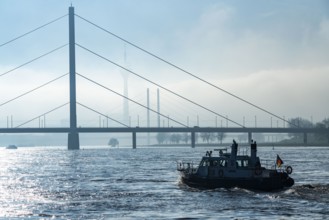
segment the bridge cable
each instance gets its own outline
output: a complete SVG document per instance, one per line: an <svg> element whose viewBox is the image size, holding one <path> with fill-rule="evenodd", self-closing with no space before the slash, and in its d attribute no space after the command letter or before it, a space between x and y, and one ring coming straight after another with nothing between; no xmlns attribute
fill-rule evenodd
<svg viewBox="0 0 329 220"><path fill-rule="evenodd" d="M262 111L290 124L296 127L298 127L298 126L279 116L269 111L238 96L206 80L201 78L182 68L152 53L121 37L94 23L76 14L74 15L77 16L77 17L96 27L113 36L130 45L157 59L181 71L213 87L237 99Z"/></svg>
<svg viewBox="0 0 329 220"><path fill-rule="evenodd" d="M7 101L4 101L6 102L0 104L0 107L2 107L2 106L7 104L13 101L26 95L43 87L59 79L64 77L65 76L69 74L70 73L66 73L66 74L60 76L43 84L37 87L22 94Z"/></svg>
<svg viewBox="0 0 329 220"><path fill-rule="evenodd" d="M78 102L75 102L78 104L83 107L92 111L105 117L118 123L124 126L129 128L129 126L117 120L112 118L97 111L89 107Z"/></svg>
<svg viewBox="0 0 329 220"><path fill-rule="evenodd" d="M12 39L13 40L10 40L2 44L0 44L0 48L1 47L8 44L25 36L34 32L51 24L67 16L67 15L68 14L64 15L47 23L36 28L21 35Z"/></svg>
<svg viewBox="0 0 329 220"><path fill-rule="evenodd" d="M244 126L220 114L201 105L181 95L154 82L132 71L100 55L84 47L77 43L76 44L76 45L89 52L105 60L122 69L133 74L134 75L154 85L155 85L172 94L199 107L225 119L241 127L245 127ZM168 118L167 115L166 117Z"/></svg>
<svg viewBox="0 0 329 220"><path fill-rule="evenodd" d="M68 102L66 103L61 105L53 109L38 116L34 118L19 125L14 128L18 128L36 119L42 116L50 113L70 103Z"/></svg>
<svg viewBox="0 0 329 220"><path fill-rule="evenodd" d="M1 77L18 69L22 67L35 61L52 53L68 45L69 44L65 44L52 50L42 55L31 60L12 69L1 74L0 73L0 77Z"/></svg>
<svg viewBox="0 0 329 220"><path fill-rule="evenodd" d="M183 126L188 128L188 126L180 122L162 114L161 113L154 110L142 104L131 99L130 98L123 95L101 84L93 80L78 73L76 73L76 74L85 79L101 87L126 99L150 111L159 115L176 123Z"/></svg>

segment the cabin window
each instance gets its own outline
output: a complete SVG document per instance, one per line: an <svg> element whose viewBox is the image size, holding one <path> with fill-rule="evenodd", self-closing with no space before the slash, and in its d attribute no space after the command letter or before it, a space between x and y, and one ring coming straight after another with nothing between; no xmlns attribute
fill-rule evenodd
<svg viewBox="0 0 329 220"><path fill-rule="evenodd" d="M220 167L226 167L227 165L227 161L222 159L223 160L219 160L218 163Z"/></svg>
<svg viewBox="0 0 329 220"><path fill-rule="evenodd" d="M248 167L248 160L237 160L236 162L236 166L239 167Z"/></svg>
<svg viewBox="0 0 329 220"><path fill-rule="evenodd" d="M211 160L210 162L210 166L218 166L218 161L216 160Z"/></svg>
<svg viewBox="0 0 329 220"><path fill-rule="evenodd" d="M201 161L200 166L209 166L210 164L208 159L203 160Z"/></svg>

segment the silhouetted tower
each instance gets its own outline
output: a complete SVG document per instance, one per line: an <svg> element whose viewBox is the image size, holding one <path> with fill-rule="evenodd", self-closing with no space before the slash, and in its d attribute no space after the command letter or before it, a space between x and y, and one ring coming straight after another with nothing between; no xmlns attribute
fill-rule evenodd
<svg viewBox="0 0 329 220"><path fill-rule="evenodd" d="M123 123L129 125L129 103L127 97L128 99L128 82L129 72L122 70L121 72L124 82L124 86L123 91L124 89L123 93L126 98L123 99ZM127 60L126 47L124 44L124 65L127 69L129 66Z"/></svg>
<svg viewBox="0 0 329 220"><path fill-rule="evenodd" d="M149 129L150 125L150 99L149 88L147 88L147 126ZM150 145L150 133L147 133L147 144Z"/></svg>
<svg viewBox="0 0 329 220"><path fill-rule="evenodd" d="M157 90L157 111L158 113L157 118L157 122L159 128L161 126L160 121L160 96L159 87Z"/></svg>

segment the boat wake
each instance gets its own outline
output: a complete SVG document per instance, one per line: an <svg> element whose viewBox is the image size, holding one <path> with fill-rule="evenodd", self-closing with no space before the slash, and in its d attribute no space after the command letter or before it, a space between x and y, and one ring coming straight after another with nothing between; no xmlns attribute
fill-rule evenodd
<svg viewBox="0 0 329 220"><path fill-rule="evenodd" d="M250 194L264 194L268 196L270 194L270 198L292 197L301 199L306 200L316 200L314 201L329 203L329 184L308 184L300 185L281 191L265 192L259 191L255 191L236 187L234 188L220 188L212 189L198 188L190 187L178 180L178 186L183 190L193 192L200 192L204 191L221 192L243 193Z"/></svg>
<svg viewBox="0 0 329 220"><path fill-rule="evenodd" d="M318 202L322 202L329 203L329 193L328 195L329 188L329 184L306 184L302 185L296 186L284 192L285 195L291 195L295 197L299 197L300 199L309 200L314 200Z"/></svg>

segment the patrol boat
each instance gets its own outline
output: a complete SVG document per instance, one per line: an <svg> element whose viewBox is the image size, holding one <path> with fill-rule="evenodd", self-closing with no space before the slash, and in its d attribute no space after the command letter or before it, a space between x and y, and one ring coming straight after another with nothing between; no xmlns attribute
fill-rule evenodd
<svg viewBox="0 0 329 220"><path fill-rule="evenodd" d="M282 167L283 162L277 154L277 160L271 168L265 168L257 155L257 143L252 141L250 148L250 155L238 155L238 145L234 139L231 148L231 153L224 153L225 149L214 150L219 152L218 156L213 156L211 151L207 151L206 155L202 159L198 166L194 166L193 163L177 162L177 169L180 173L182 182L191 187L211 189L218 188L231 188L236 187L255 190L270 191L283 189L294 185L294 179L289 176L292 172L292 167L290 166Z"/></svg>

